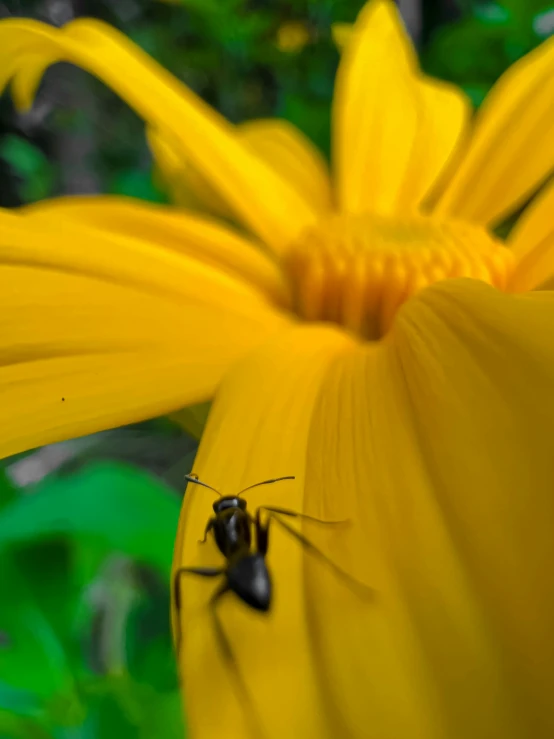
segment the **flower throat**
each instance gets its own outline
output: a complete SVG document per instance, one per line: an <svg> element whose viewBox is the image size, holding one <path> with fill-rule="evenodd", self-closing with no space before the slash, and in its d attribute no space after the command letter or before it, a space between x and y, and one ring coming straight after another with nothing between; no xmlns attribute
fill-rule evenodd
<svg viewBox="0 0 554 739"><path fill-rule="evenodd" d="M450 278L465 277L481 280L501 289L506 288L512 269L512 255L502 242L489 235L483 228L457 221L443 221L432 218L418 217L390 219L372 215L350 216L336 215L306 231L285 256L285 268L291 280L295 310L304 319L310 321L326 321L336 323L367 340L379 339L388 331L401 304L422 289L433 283Z"/></svg>

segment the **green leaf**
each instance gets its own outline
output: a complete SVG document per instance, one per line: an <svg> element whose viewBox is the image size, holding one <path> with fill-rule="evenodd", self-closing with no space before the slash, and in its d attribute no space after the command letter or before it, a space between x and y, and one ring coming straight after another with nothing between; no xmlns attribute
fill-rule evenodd
<svg viewBox="0 0 554 739"><path fill-rule="evenodd" d="M0 511L8 504L14 501L17 497L17 490L11 481L6 472L5 468L0 468Z"/></svg>
<svg viewBox="0 0 554 739"><path fill-rule="evenodd" d="M508 24L510 20L510 14L506 8L494 2L482 3L476 4L473 9L473 16L484 24L491 25L500 25L500 26Z"/></svg>
<svg viewBox="0 0 554 739"><path fill-rule="evenodd" d="M504 48L507 60L510 65L526 54L530 49L529 43L525 39L513 37L515 38L509 38L505 41Z"/></svg>
<svg viewBox="0 0 554 739"><path fill-rule="evenodd" d="M517 30L517 27L531 23L533 17L538 13L548 8L548 3L543 0L501 0L502 6L507 10L511 17L514 30Z"/></svg>
<svg viewBox="0 0 554 739"><path fill-rule="evenodd" d="M441 28L434 34L431 42L423 52L423 65L426 72L434 76L452 81L458 84L491 83L498 78L508 65L505 55L504 43L508 33L506 28L492 25L486 26L475 18L470 18Z"/></svg>
<svg viewBox="0 0 554 739"><path fill-rule="evenodd" d="M187 739L183 724L181 697L177 691L159 693L146 683L135 682L125 675L107 677L96 683L93 690L88 690L87 694L91 708L86 724L91 737L102 739L150 739L158 737L165 739Z"/></svg>
<svg viewBox="0 0 554 739"><path fill-rule="evenodd" d="M129 714L121 704L118 696L107 692L105 695L99 696L91 707L87 723L91 737L106 739L137 739L137 724L136 717Z"/></svg>
<svg viewBox="0 0 554 739"><path fill-rule="evenodd" d="M82 646L76 635L76 621L82 595L82 591L75 580L73 570L73 548L69 541L59 540L30 542L25 546L16 548L12 554L21 576L27 584L36 605L44 615L62 645L68 660L78 665L82 654Z"/></svg>
<svg viewBox="0 0 554 739"><path fill-rule="evenodd" d="M328 103L315 100L307 100L299 94L288 94L284 98L280 115L295 125L313 141L324 154L328 155L330 146L331 130L330 110Z"/></svg>
<svg viewBox="0 0 554 739"><path fill-rule="evenodd" d="M164 739L186 739L187 734L182 713L182 699L178 692L173 692L159 695L149 706L149 709L146 713L144 722L141 727L140 739L149 739L163 734Z"/></svg>
<svg viewBox="0 0 554 739"><path fill-rule="evenodd" d="M0 707L0 739L54 739L53 734L44 727L40 721L31 719L23 718L14 713L10 709L6 710Z"/></svg>
<svg viewBox="0 0 554 739"><path fill-rule="evenodd" d="M48 196L53 191L54 181L54 169L40 149L25 139L15 135L5 135L0 143L0 156L10 165L13 170L23 181L21 188L21 194L24 200L29 201L41 199Z"/></svg>
<svg viewBox="0 0 554 739"><path fill-rule="evenodd" d="M463 89L470 99L476 108L480 106L485 98L491 86L484 84L466 84L468 85L463 85Z"/></svg>
<svg viewBox="0 0 554 739"><path fill-rule="evenodd" d="M35 694L26 690L17 688L0 681L0 711L9 711L18 716L30 718L34 718L40 715L41 711L41 703Z"/></svg>
<svg viewBox="0 0 554 739"><path fill-rule="evenodd" d="M56 695L70 695L73 690L73 678L64 649L51 625L37 604L34 595L28 585L22 572L9 552L4 552L0 558L0 632L3 636L3 642L0 648L0 676L13 688L19 688L31 691L45 699L49 699Z"/></svg>
<svg viewBox="0 0 554 739"><path fill-rule="evenodd" d="M127 196L153 202L167 202L167 200L161 191L154 184L151 172L138 169L125 170L114 175L109 189L110 193Z"/></svg>
<svg viewBox="0 0 554 739"><path fill-rule="evenodd" d="M152 476L126 465L115 463L95 463L68 477L46 479L36 486L33 491L9 505L0 514L0 549L12 545L49 538L62 533L69 536L91 538L105 546L107 550L115 550L158 568L167 577L170 570L180 506L180 501L170 489Z"/></svg>
<svg viewBox="0 0 554 739"><path fill-rule="evenodd" d="M180 5L199 14L209 14L220 15L220 7L221 3L219 3L215 0L159 0L157 1L172 5Z"/></svg>
<svg viewBox="0 0 554 739"><path fill-rule="evenodd" d="M130 612L125 626L127 665L128 670L133 679L140 683L146 683L161 693L176 688L178 684L175 655L169 627L168 615L170 607L168 588L152 588L152 583L149 597L144 596L134 604ZM148 639L144 638L148 633Z"/></svg>
<svg viewBox="0 0 554 739"><path fill-rule="evenodd" d="M40 149L25 139L15 135L10 134L5 136L0 144L0 156L6 160L18 175L23 176L33 176L47 165L48 161Z"/></svg>

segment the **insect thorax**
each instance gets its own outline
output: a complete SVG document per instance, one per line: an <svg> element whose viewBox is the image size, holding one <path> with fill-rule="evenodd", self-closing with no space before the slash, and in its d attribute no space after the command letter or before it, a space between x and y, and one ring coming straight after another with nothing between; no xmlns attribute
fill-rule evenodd
<svg viewBox="0 0 554 739"><path fill-rule="evenodd" d="M214 523L214 536L219 549L225 557L229 559L240 552L247 554L251 548L251 524L250 517L243 507L232 507L230 506L217 512Z"/></svg>

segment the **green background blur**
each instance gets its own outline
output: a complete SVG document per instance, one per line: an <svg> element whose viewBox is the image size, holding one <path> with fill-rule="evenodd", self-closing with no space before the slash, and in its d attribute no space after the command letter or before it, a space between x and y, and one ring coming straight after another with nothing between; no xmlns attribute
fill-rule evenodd
<svg viewBox="0 0 554 739"><path fill-rule="evenodd" d="M150 422L44 448L0 463L0 739L180 739L186 732L180 708L169 629L169 573L185 473L191 471L198 442L173 419L155 419ZM234 122L275 115L292 121L329 154L330 103L339 55L331 40L331 23L354 21L363 0L136 0L0 0L0 17L26 16L61 25L76 16L97 16L115 25ZM155 179L141 121L101 83L67 64L48 71L32 112L16 115L7 94L0 99L0 206L11 207L59 194L114 193L167 203L167 195ZM462 0L403 0L400 4L427 73L460 84L478 107L493 82L508 66L554 32L554 7L543 0L505 0L502 4Z"/></svg>

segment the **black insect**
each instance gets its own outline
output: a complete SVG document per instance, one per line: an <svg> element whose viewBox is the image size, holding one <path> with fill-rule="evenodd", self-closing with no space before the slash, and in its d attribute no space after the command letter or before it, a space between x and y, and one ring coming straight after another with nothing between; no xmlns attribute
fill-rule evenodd
<svg viewBox="0 0 554 739"><path fill-rule="evenodd" d="M213 503L214 515L208 520L201 543L206 543L209 532L213 531L215 541L226 562L222 567L182 567L176 570L174 578L174 600L177 618L176 649L179 654L181 637L180 628L181 591L180 582L183 575L190 574L206 577L224 576L224 580L211 599L211 609L218 638L227 659L232 660L232 652L217 615L217 603L226 592L233 592L248 606L258 611L267 612L271 607L272 589L271 579L266 559L268 553L270 524L274 520L313 554L320 558L351 586L365 595L373 594L373 590L360 583L340 568L304 536L283 520L281 516L300 518L323 524L344 524L348 521L326 521L287 509L269 506L259 506L253 516L247 509L247 502L239 496L255 487L296 478L289 476L266 480L252 485L232 496L224 496L192 474L184 476L190 482L208 488L221 497Z"/></svg>
<svg viewBox="0 0 554 739"><path fill-rule="evenodd" d="M181 576L190 574L205 577L224 577L223 581L210 598L210 608L217 639L224 657L234 676L233 686L242 705L248 708L244 714L254 737L264 737L262 723L255 710L237 665L229 642L217 613L218 602L225 593L232 592L249 607L260 612L268 612L271 606L272 594L271 578L266 559L268 553L270 524L274 521L295 538L309 551L325 562L350 586L365 597L374 595L374 591L356 580L340 568L304 536L287 523L281 516L300 518L324 524L344 524L348 521L324 521L305 514L282 508L269 506L259 506L253 516L247 509L247 502L239 496L255 487L296 478L289 476L266 480L252 485L231 496L224 496L218 491L198 479L196 474L185 475L187 481L208 488L220 496L213 504L214 515L210 517L205 528L204 536L199 543L206 543L210 530L226 563L220 567L181 567L175 571L173 586L173 595L176 613L176 651L179 656L181 645Z"/></svg>

